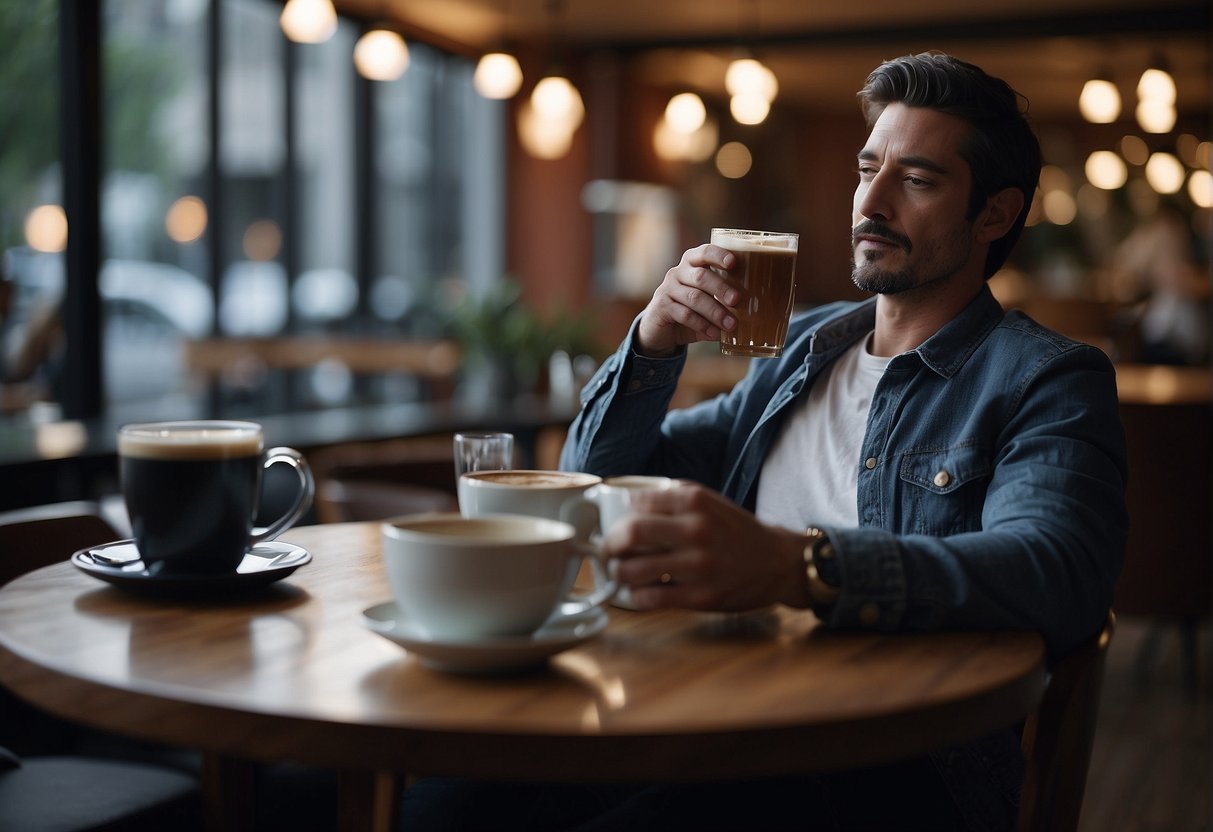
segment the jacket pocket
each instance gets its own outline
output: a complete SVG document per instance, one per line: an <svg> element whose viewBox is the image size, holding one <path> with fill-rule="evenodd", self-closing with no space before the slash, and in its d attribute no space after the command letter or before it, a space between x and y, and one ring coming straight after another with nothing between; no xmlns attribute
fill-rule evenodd
<svg viewBox="0 0 1213 832"><path fill-rule="evenodd" d="M981 510L993 465L988 452L977 444L964 443L948 448L906 452L902 459L899 475L906 495L909 525L915 533L939 536L979 530L981 526Z"/></svg>

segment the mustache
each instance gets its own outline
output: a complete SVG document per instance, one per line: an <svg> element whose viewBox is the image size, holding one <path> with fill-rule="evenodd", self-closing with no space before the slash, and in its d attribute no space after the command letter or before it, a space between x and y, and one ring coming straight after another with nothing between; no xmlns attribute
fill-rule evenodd
<svg viewBox="0 0 1213 832"><path fill-rule="evenodd" d="M871 236L881 238L894 243L903 248L908 254L911 250L912 244L908 237L894 231L885 224L875 220L869 219L863 221L852 229L852 242L853 248L857 243L860 236Z"/></svg>

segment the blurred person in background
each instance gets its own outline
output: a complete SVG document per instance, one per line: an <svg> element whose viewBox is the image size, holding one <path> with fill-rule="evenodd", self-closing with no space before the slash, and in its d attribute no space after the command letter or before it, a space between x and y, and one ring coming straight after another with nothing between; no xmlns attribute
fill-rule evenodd
<svg viewBox="0 0 1213 832"><path fill-rule="evenodd" d="M1210 282L1207 263L1200 263L1196 253L1198 248L1186 216L1173 202L1163 201L1156 212L1135 228L1117 248L1111 261L1118 296L1141 301L1135 311L1140 347L1140 360L1146 363L1193 365L1207 363L1210 356Z"/></svg>

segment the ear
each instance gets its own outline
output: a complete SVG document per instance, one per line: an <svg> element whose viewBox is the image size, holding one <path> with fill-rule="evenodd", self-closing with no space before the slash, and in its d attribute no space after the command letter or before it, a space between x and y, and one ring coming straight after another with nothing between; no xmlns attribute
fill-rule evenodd
<svg viewBox="0 0 1213 832"><path fill-rule="evenodd" d="M987 245L1004 236L1009 232L1024 206L1024 198L1022 192L1015 188L1008 187L988 198L986 204L975 221L976 242Z"/></svg>

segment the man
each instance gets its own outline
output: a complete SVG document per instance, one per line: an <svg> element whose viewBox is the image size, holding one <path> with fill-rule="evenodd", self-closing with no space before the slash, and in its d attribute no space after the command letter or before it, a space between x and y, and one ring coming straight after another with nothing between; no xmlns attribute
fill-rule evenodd
<svg viewBox="0 0 1213 832"><path fill-rule="evenodd" d="M782 357L753 361L746 377L731 393L681 411L668 411L689 342L714 339L736 325L729 312L735 292L713 271L733 268L733 254L709 244L691 250L670 270L622 344L590 381L561 457L561 468L602 474L661 473L693 483L638 499L639 515L610 530L606 542L635 606L743 610L779 603L812 608L828 627L881 629L1018 628L1044 632L1052 657L1068 652L1103 624L1123 555L1125 459L1112 366L1101 352L1048 331L1018 313L1004 314L985 282L1002 265L1024 224L1040 170L1040 148L1008 85L955 58L931 54L894 59L875 69L860 94L872 133L860 151L852 220L855 283L876 298L818 308L793 319ZM1024 769L1017 735L1009 729L972 744L880 768L811 778L693 786L564 789L482 785L481 801L469 796L469 784L447 784L446 807L492 805L500 818L525 817L530 828L997 830L1013 827ZM439 800L414 806L442 818ZM445 815L451 829L476 820Z"/></svg>
<svg viewBox="0 0 1213 832"><path fill-rule="evenodd" d="M1023 229L1041 166L1039 145L1019 108L1018 96L1005 83L949 56L927 53L886 62L872 73L860 96L872 132L857 158L858 180L852 209L853 280L874 299L819 308L793 318L782 357L753 361L747 376L731 393L685 410L667 412L689 342L714 339L736 325L727 307L736 295L716 272L734 266L732 254L709 244L690 250L667 275L622 345L591 380L563 451L560 467L603 474L662 473L700 484L646 496L641 516L612 530L606 541L637 606L740 610L778 602L813 609L830 628L929 630L943 628L1022 628L1043 632L1052 658L1065 654L1102 626L1122 562L1127 520L1124 504L1126 466L1113 369L1103 353L1050 332L1018 313L1005 314L986 287ZM1017 737L1009 731L965 749L933 755L926 768L947 788L964 828L1006 828L1013 822L1022 772Z"/></svg>

